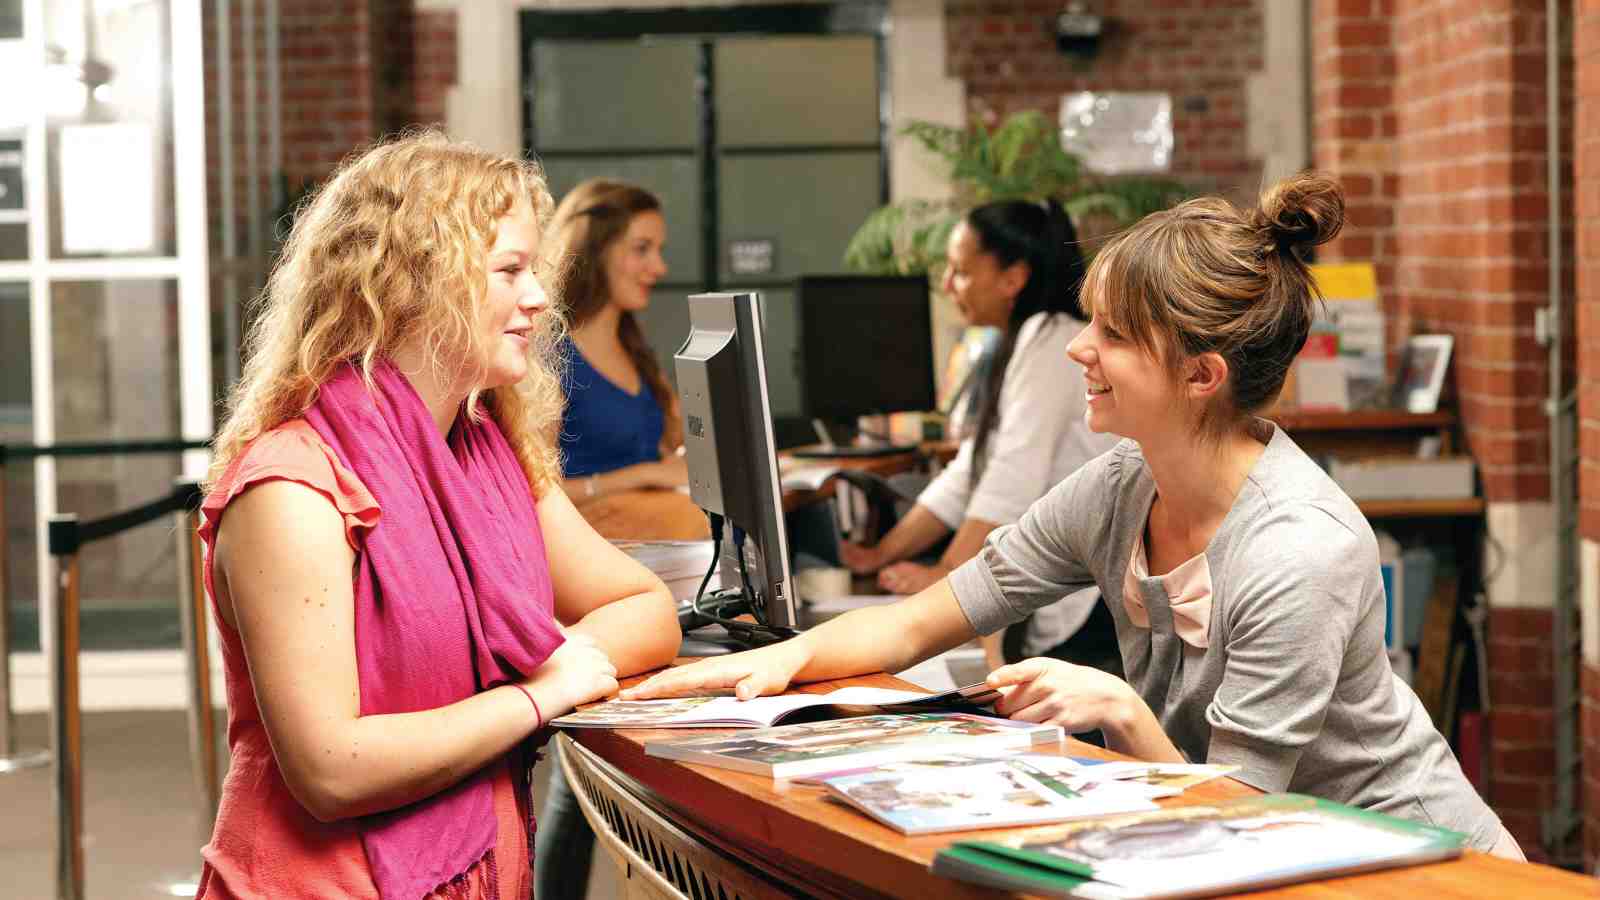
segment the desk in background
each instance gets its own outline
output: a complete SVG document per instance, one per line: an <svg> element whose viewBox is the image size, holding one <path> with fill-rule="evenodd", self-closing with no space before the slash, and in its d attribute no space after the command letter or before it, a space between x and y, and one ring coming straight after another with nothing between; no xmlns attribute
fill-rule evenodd
<svg viewBox="0 0 1600 900"><path fill-rule="evenodd" d="M624 861L629 897L750 898L754 897L923 898L991 898L1011 895L932 875L927 868L936 853L952 841L1002 833L981 831L911 837L902 835L842 805L826 800L823 789L774 781L765 777L646 756L644 741L683 735L681 731L584 729L557 740L585 811L607 851ZM1594 898L1598 889L1595 880L1537 864L1516 863L1470 851L1455 861L1327 880L1250 895L1265 898L1389 897L1404 900L1501 896L1507 897ZM1197 786L1162 805L1188 805L1252 795L1257 791L1229 778ZM804 692L819 693L850 685L905 688L910 686L884 674L803 686ZM1070 739L1065 750L1073 755L1115 757L1104 751Z"/></svg>
<svg viewBox="0 0 1600 900"><path fill-rule="evenodd" d="M670 490L637 490L617 493L577 503L578 511L601 536L614 540L692 540L709 538L709 528L704 514L684 492ZM932 461L948 461L954 454L953 446L937 441L915 451L869 458L838 458L805 460L804 465L822 465L868 472L884 476L918 470ZM832 498L831 483L826 483L816 490L783 491L783 504L785 513ZM780 452L780 461L788 455Z"/></svg>
<svg viewBox="0 0 1600 900"><path fill-rule="evenodd" d="M1414 455L1418 440L1423 437L1438 437L1441 455L1451 455L1457 446L1457 418L1451 410L1423 414L1387 409L1343 412L1311 412L1288 410L1268 415L1312 458L1336 457L1343 459ZM1401 518L1456 517L1482 517L1486 507L1482 496L1442 499L1361 500L1356 503L1370 520Z"/></svg>

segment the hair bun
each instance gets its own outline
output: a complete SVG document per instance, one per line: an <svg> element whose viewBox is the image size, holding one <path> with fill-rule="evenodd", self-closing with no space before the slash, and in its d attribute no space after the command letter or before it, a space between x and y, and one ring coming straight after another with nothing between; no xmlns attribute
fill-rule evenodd
<svg viewBox="0 0 1600 900"><path fill-rule="evenodd" d="M1254 224L1265 233L1278 250L1287 251L1319 245L1330 240L1338 234L1344 221L1344 193L1338 182L1330 176L1319 173L1302 173L1282 180L1265 191L1254 214Z"/></svg>

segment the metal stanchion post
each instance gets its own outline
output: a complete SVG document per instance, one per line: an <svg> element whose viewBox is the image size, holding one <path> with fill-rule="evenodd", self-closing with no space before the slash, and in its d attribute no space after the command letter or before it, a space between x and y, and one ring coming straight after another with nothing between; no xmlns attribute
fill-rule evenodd
<svg viewBox="0 0 1600 900"><path fill-rule="evenodd" d="M209 623L203 575L203 558L199 538L198 483L180 478L175 490L188 499L177 513L177 558L179 562L179 602L188 678L188 712L191 760L202 813L201 819L208 836L220 796L220 765L216 750L216 737L212 707L209 654Z"/></svg>
<svg viewBox="0 0 1600 900"><path fill-rule="evenodd" d="M6 502L6 450L0 446L0 774L47 765L51 759L47 750L39 750L23 753L17 753L12 711L10 653L12 624L11 613L9 554Z"/></svg>
<svg viewBox="0 0 1600 900"><path fill-rule="evenodd" d="M82 900L84 867L82 842L83 802L81 715L79 685L79 552L82 542L77 515L52 515L48 526L49 551L55 562L57 594L55 602L51 675L53 698L52 712L56 774L55 791L58 821L57 864L57 900Z"/></svg>

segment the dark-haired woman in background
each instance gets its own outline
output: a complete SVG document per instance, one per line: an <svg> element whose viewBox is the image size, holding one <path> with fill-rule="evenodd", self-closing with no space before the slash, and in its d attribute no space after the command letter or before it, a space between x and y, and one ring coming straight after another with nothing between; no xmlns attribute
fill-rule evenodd
<svg viewBox="0 0 1600 900"><path fill-rule="evenodd" d="M991 530L1015 522L1030 505L1083 464L1115 445L1114 439L1092 433L1084 423L1085 388L1081 371L1063 365L1068 344L1086 326L1078 292L1085 268L1072 221L1058 204L1007 200L974 208L950 234L943 287L969 325L1001 328L1003 336L975 405L976 431L961 444L957 457L919 496L916 505L875 546L841 545L842 562L861 575L877 570L880 586L897 594L913 594L926 588L978 553ZM1038 654L1077 633L1075 661L1120 670L1110 616L1092 590L1054 606L1031 634L1013 630L1010 641ZM984 641L990 669L1004 662L1000 634ZM950 541L935 564L910 561L948 537ZM1013 647L1012 658L1021 658L1020 648Z"/></svg>
<svg viewBox="0 0 1600 900"><path fill-rule="evenodd" d="M668 273L662 254L667 231L658 198L640 187L604 179L590 179L578 185L558 204L553 223L554 263L564 274L562 294L569 319L570 337L564 348L569 362L563 380L568 404L562 421L563 487L577 504L607 494L630 490L679 487L687 483L686 467L680 454L682 432L674 393L635 317L649 305L651 289Z"/></svg>

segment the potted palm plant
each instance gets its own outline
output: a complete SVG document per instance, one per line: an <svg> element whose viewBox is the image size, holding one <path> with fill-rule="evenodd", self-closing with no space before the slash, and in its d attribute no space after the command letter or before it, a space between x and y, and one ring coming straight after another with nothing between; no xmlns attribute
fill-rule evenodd
<svg viewBox="0 0 1600 900"><path fill-rule="evenodd" d="M941 200L911 200L887 205L871 213L854 234L845 251L845 265L854 270L871 274L939 274L948 235L969 208L993 201L1019 199L1039 201L1056 198L1087 234L1123 226L1192 194L1191 190L1174 179L1129 176L1105 177L1088 172L1078 157L1063 146L1059 127L1041 112L1030 110L1015 113L993 128L977 125L967 128L917 121L902 130L949 165L954 196Z"/></svg>

